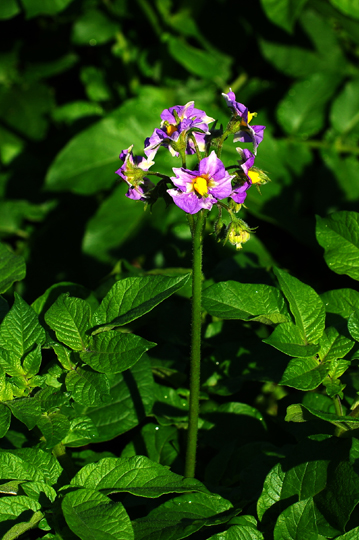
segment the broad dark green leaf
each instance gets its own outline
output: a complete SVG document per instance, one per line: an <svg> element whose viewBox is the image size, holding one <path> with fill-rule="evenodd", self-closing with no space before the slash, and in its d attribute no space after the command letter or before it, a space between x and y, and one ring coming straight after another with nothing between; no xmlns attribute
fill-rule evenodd
<svg viewBox="0 0 359 540"><path fill-rule="evenodd" d="M279 104L277 110L277 120L287 134L307 137L318 133L324 126L326 107L327 103L334 93L339 82L335 74L331 74L320 71L312 75L305 80L294 83L288 93ZM274 0L277 5L279 4Z"/></svg>
<svg viewBox="0 0 359 540"><path fill-rule="evenodd" d="M43 415L37 423L37 425L44 437L46 442L46 448L51 449L63 440L69 431L70 427L70 422L68 418L64 415L58 412L54 412L47 415Z"/></svg>
<svg viewBox="0 0 359 540"><path fill-rule="evenodd" d="M121 151L134 144L134 153L142 152L144 139L152 133L154 128L160 126L160 112L168 106L168 96L161 88L143 87L138 97L128 100L109 117L98 122L75 136L58 154L47 173L46 180L47 189L55 191L69 190L81 194L92 194L101 189L108 189L116 180L115 172L122 164L118 157ZM136 206L135 202L129 200L129 206ZM141 202L137 206L142 210L143 206ZM86 243L92 243L89 235ZM131 133L130 142L127 133Z"/></svg>
<svg viewBox="0 0 359 540"><path fill-rule="evenodd" d="M357 474L353 469L352 464L348 461L341 461L333 465L328 476L327 484L326 488L315 497L315 503L322 514L331 526L343 532L349 520L351 514L359 501L359 479Z"/></svg>
<svg viewBox="0 0 359 540"><path fill-rule="evenodd" d="M46 15L54 15L63 10L74 0L21 0L24 7L27 18L31 18L41 14Z"/></svg>
<svg viewBox="0 0 359 540"><path fill-rule="evenodd" d="M8 430L10 426L11 418L11 414L10 410L5 404L1 403L0 404L0 438L4 437Z"/></svg>
<svg viewBox="0 0 359 540"><path fill-rule="evenodd" d="M219 86L224 85L228 79L232 62L232 58L212 48L208 51L194 47L183 40L172 35L168 38L169 52L172 57L190 72L197 76L216 81Z"/></svg>
<svg viewBox="0 0 359 540"><path fill-rule="evenodd" d="M304 391L312 390L318 387L323 381L329 372L330 366L327 364L323 364L315 357L293 358L289 363L279 383L279 384L289 386Z"/></svg>
<svg viewBox="0 0 359 540"><path fill-rule="evenodd" d="M20 449L0 452L0 471L1 479L45 482L51 485L55 484L62 471L62 469L57 460L49 453L37 448Z"/></svg>
<svg viewBox="0 0 359 540"><path fill-rule="evenodd" d="M341 93L339 95L334 101L331 110L330 118L332 124L336 131L343 134L349 132L358 124L359 120L358 107L359 109L359 79L355 79L348 82ZM359 7L358 12L359 14Z"/></svg>
<svg viewBox="0 0 359 540"><path fill-rule="evenodd" d="M66 294L62 294L45 314L45 322L54 330L59 341L70 347L73 351L84 351L89 341L89 336L86 331L90 327L91 309L86 301L79 298L68 297Z"/></svg>
<svg viewBox="0 0 359 540"><path fill-rule="evenodd" d="M15 357L20 358L33 347L35 343L43 343L45 339L45 331L39 323L37 315L34 311L20 296L15 293L15 301L11 309L5 317L0 327L0 346L14 354Z"/></svg>
<svg viewBox="0 0 359 540"><path fill-rule="evenodd" d="M290 506L279 516L274 529L274 540L312 540L320 538L319 534L318 525L320 518L312 497L294 503Z"/></svg>
<svg viewBox="0 0 359 540"><path fill-rule="evenodd" d="M151 512L144 518L136 519L133 524L136 540L158 540L159 537L163 540L179 540L187 537L199 530L204 526L218 525L227 521L233 517L229 511L233 508L232 504L218 495L199 493L192 493L179 496L168 501L161 505Z"/></svg>
<svg viewBox="0 0 359 540"><path fill-rule="evenodd" d="M307 0L261 0L262 6L267 16L271 22L289 32L292 32L294 24Z"/></svg>
<svg viewBox="0 0 359 540"><path fill-rule="evenodd" d="M11 411L14 416L19 420L25 424L28 429L33 429L37 423L41 415L41 407L39 401L35 398L28 397L26 398L15 399L12 401L8 401L7 404Z"/></svg>
<svg viewBox="0 0 359 540"><path fill-rule="evenodd" d="M102 44L114 39L116 34L119 30L119 25L108 17L101 11L93 9L86 11L84 15L77 19L73 27L72 40L76 45L91 45Z"/></svg>
<svg viewBox="0 0 359 540"><path fill-rule="evenodd" d="M320 296L325 306L326 311L329 313L333 313L340 314L343 318L348 318L355 309L359 309L359 291L352 289L335 289L322 294Z"/></svg>
<svg viewBox="0 0 359 540"><path fill-rule="evenodd" d="M296 325L300 330L305 339L305 343L318 343L324 331L325 325L325 308L319 296L310 286L306 285L286 272L276 268L274 271L277 277L283 293L288 301L295 320Z"/></svg>
<svg viewBox="0 0 359 540"><path fill-rule="evenodd" d="M229 281L215 284L208 288L203 293L203 307L211 315L225 319L231 319L252 320L261 322L265 324L281 323L289 321L291 317L286 307L284 299L280 292L274 287L266 285L243 284L233 281Z"/></svg>
<svg viewBox="0 0 359 540"><path fill-rule="evenodd" d="M29 510L35 512L41 509L41 505L37 502L30 498L25 496L11 496L7 497L0 498L0 522L2 522L15 519L23 513Z"/></svg>
<svg viewBox="0 0 359 540"><path fill-rule="evenodd" d="M43 499L43 494L45 494L48 500L53 503L56 498L57 494L54 488L53 488L44 482L35 481L35 482L25 482L21 484L21 488L25 493L28 496L34 500L40 502L40 498Z"/></svg>
<svg viewBox="0 0 359 540"><path fill-rule="evenodd" d="M9 251L5 244L0 243L0 293L3 293L8 290L15 281L20 281L25 278L26 272L26 267L24 258Z"/></svg>
<svg viewBox="0 0 359 540"><path fill-rule="evenodd" d="M355 212L345 211L335 212L325 219L317 216L316 235L318 243L325 249L324 257L326 262L330 269L339 274L346 274L354 279L359 280L359 214Z"/></svg>
<svg viewBox="0 0 359 540"><path fill-rule="evenodd" d="M313 407L305 406L298 404L290 405L287 409L287 414L285 418L286 421L297 422L301 423L302 422L319 419L326 421L330 423L344 431L354 430L359 428L359 419L351 416L339 416L332 413L314 409Z"/></svg>
<svg viewBox="0 0 359 540"><path fill-rule="evenodd" d="M98 431L91 418L84 416L71 420L69 430L66 436L61 442L66 446L71 447L78 447L86 445L95 441L98 436Z"/></svg>
<svg viewBox="0 0 359 540"><path fill-rule="evenodd" d="M131 429L139 424L151 411L154 399L154 385L151 367L148 357L144 354L140 360L130 369L122 373L112 376L110 380L112 401L97 407L84 408L82 413L91 418L98 430L99 435L92 442L100 442L107 441Z"/></svg>
<svg viewBox="0 0 359 540"><path fill-rule="evenodd" d="M348 323L348 329L351 336L357 341L359 341L359 310L357 309L349 316Z"/></svg>
<svg viewBox="0 0 359 540"><path fill-rule="evenodd" d="M144 456L136 456L129 458L105 458L96 463L92 463L82 468L71 481L71 486L84 487L88 489L104 490L107 492L127 492L137 496L152 498L158 497L167 493L187 493L193 491L207 493L209 492L202 483L197 480L184 477L171 472L168 468L152 461Z"/></svg>
<svg viewBox="0 0 359 540"><path fill-rule="evenodd" d="M269 338L262 340L266 343L274 347L282 352L291 356L304 357L308 357L317 353L320 348L320 345L312 344L307 344L307 343L299 327L291 323L283 323L276 327Z"/></svg>
<svg viewBox="0 0 359 540"><path fill-rule="evenodd" d="M0 95L0 113L3 119L10 128L32 140L39 141L45 137L48 127L48 121L47 116L54 104L54 98L50 88L42 82L35 82L26 84L11 85L11 88L4 88ZM52 0L45 0L51 3ZM32 0L27 1L32 2Z"/></svg>
<svg viewBox="0 0 359 540"><path fill-rule="evenodd" d="M150 311L161 302L183 287L190 280L190 273L185 275L173 276L152 275L141 277L130 277L116 282L109 292L105 297L96 311L93 318L94 322L99 325L105 325L111 327L125 325Z"/></svg>
<svg viewBox="0 0 359 540"><path fill-rule="evenodd" d="M110 394L110 386L108 378L103 373L97 373L87 366L83 366L69 372L66 377L65 383L68 391L72 392L72 399L80 404L88 406L94 406L111 401Z"/></svg>
<svg viewBox="0 0 359 540"><path fill-rule="evenodd" d="M87 489L81 489L66 494L62 502L62 508L66 522L72 531L82 540L134 540L134 536L130 519L122 504L118 502L114 503L104 495L98 492Z"/></svg>
<svg viewBox="0 0 359 540"><path fill-rule="evenodd" d="M86 349L86 352L80 354L82 361L101 373L119 373L124 371L133 366L141 357L145 352L157 344L153 343L133 334L124 333L114 330L102 332L92 337Z"/></svg>
<svg viewBox="0 0 359 540"><path fill-rule="evenodd" d="M342 358L351 351L354 345L354 342L348 338L342 335L333 327L328 327L325 331L320 341L321 348L319 354L320 360L327 362L333 360Z"/></svg>
<svg viewBox="0 0 359 540"><path fill-rule="evenodd" d="M127 190L124 183L114 189L110 196L104 200L93 217L88 221L83 239L82 250L87 254L103 262L115 264L116 260L113 250L117 249L125 242L138 230L146 216L143 205L141 201L136 202L124 196ZM121 211L117 210L121 207Z"/></svg>
<svg viewBox="0 0 359 540"><path fill-rule="evenodd" d="M347 16L359 19L359 5L358 0L330 0L330 3L341 12Z"/></svg>
<svg viewBox="0 0 359 540"><path fill-rule="evenodd" d="M264 540L263 534L257 529L256 524L256 520L251 516L241 516L238 518L233 518L229 523L230 527L226 531L218 533L208 538L207 540ZM253 518L254 523L249 520L247 521L242 518ZM238 521L238 524L235 523Z"/></svg>
<svg viewBox="0 0 359 540"><path fill-rule="evenodd" d="M129 443L121 453L121 457L131 457L139 454L148 456L151 461L170 467L176 459L180 461L180 450L178 429L173 426L168 426L158 425L151 423L147 423L141 430L140 434Z"/></svg>
<svg viewBox="0 0 359 540"><path fill-rule="evenodd" d="M7 0L7 2L2 4L0 7L0 19L9 19L16 15L20 10L20 8L16 1L17 0Z"/></svg>

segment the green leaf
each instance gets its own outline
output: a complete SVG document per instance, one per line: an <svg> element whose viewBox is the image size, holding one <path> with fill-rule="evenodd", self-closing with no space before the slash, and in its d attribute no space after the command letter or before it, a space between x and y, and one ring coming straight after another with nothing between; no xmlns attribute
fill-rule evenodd
<svg viewBox="0 0 359 540"><path fill-rule="evenodd" d="M315 502L318 508L330 525L342 531L344 530L352 512L359 501L359 480L358 476L354 470L352 464L348 461L341 461L333 465L328 476L326 489L320 493L315 497Z"/></svg>
<svg viewBox="0 0 359 540"><path fill-rule="evenodd" d="M58 412L54 412L47 415L43 415L37 424L45 439L47 449L52 449L65 438L70 428L70 422L68 418L64 415Z"/></svg>
<svg viewBox="0 0 359 540"><path fill-rule="evenodd" d="M123 373L112 376L110 380L112 401L97 407L86 408L81 412L91 418L98 430L99 434L93 442L100 442L107 441L121 434L126 432L139 424L146 415L150 414L154 399L154 385L150 362L147 355L143 355L140 361L135 364L131 369Z"/></svg>
<svg viewBox="0 0 359 540"><path fill-rule="evenodd" d="M328 327L325 331L320 341L321 348L319 354L320 359L326 362L326 363L333 360L342 358L351 351L354 345L354 342L348 338L342 335L333 327Z"/></svg>
<svg viewBox="0 0 359 540"><path fill-rule="evenodd" d="M155 498L168 493L186 493L194 491L208 493L208 491L202 483L197 480L186 478L172 472L166 467L152 461L144 456L134 456L129 458L105 458L96 463L92 463L82 468L71 481L71 485L77 487L84 487L88 489L105 490L109 492L127 492L142 497Z"/></svg>
<svg viewBox="0 0 359 540"><path fill-rule="evenodd" d="M48 190L59 191L68 190L80 194L92 194L101 189L108 189L115 181L116 177L115 172L121 165L118 157L121 150L129 147L128 133L131 132L131 144L134 144L136 154L143 149L143 142L158 124L160 112L168 106L168 97L162 89L143 87L138 97L127 101L109 117L98 122L75 136L62 150L57 156L48 171L46 178L46 186ZM126 203L133 208L137 205L133 200ZM143 206L141 202L137 206L143 212ZM86 242L91 242L89 237Z"/></svg>
<svg viewBox="0 0 359 540"><path fill-rule="evenodd" d="M73 43L80 45L98 45L103 44L115 38L116 35L119 31L119 25L113 20L112 20L99 10L92 9L87 11L83 16L77 19L73 27L72 38Z"/></svg>
<svg viewBox="0 0 359 540"><path fill-rule="evenodd" d="M359 79L348 81L343 90L333 102L330 115L331 122L336 131L342 134L348 133L359 123L359 115L358 111L359 107Z"/></svg>
<svg viewBox="0 0 359 540"><path fill-rule="evenodd" d="M326 105L334 93L339 82L336 74L331 74L322 72L318 72L309 77L305 80L298 82L293 85L288 93L279 103L277 110L277 118L279 123L287 134L306 137L314 135L320 131L324 126L325 119Z"/></svg>
<svg viewBox="0 0 359 540"><path fill-rule="evenodd" d="M205 526L218 525L229 520L232 516L230 511L233 507L231 503L218 495L199 493L192 493L173 498L153 510L144 518L138 519L132 522L136 540L158 540L159 537L163 540L178 540L188 537Z"/></svg>
<svg viewBox="0 0 359 540"><path fill-rule="evenodd" d="M19 420L24 423L29 430L33 429L37 423L41 415L41 407L39 401L35 398L26 397L28 398L22 398L7 402L7 406L11 409L12 414Z"/></svg>
<svg viewBox="0 0 359 540"><path fill-rule="evenodd" d="M355 310L350 316L348 320L348 329L351 336L357 341L359 341L359 310Z"/></svg>
<svg viewBox="0 0 359 540"><path fill-rule="evenodd" d="M274 287L266 285L243 284L233 281L228 281L215 284L208 288L203 293L203 307L210 315L226 319L231 319L252 320L261 322L265 324L274 324L290 321L290 316L287 310L284 299L280 292Z"/></svg>
<svg viewBox="0 0 359 540"><path fill-rule="evenodd" d="M304 284L297 279L276 267L274 271L278 280L283 293L286 297L288 301L295 320L296 325L300 330L305 339L306 343L317 343L323 334L325 326L325 308L318 294L310 287Z"/></svg>
<svg viewBox="0 0 359 540"><path fill-rule="evenodd" d="M7 2L6 3L2 3L0 7L0 19L9 19L16 15L18 13L19 13L20 9L16 1L17 0L7 0Z"/></svg>
<svg viewBox="0 0 359 540"><path fill-rule="evenodd" d="M342 13L350 17L359 19L359 1L357 0L330 0L330 3Z"/></svg>
<svg viewBox="0 0 359 540"><path fill-rule="evenodd" d="M355 528L342 535L336 537L336 540L357 540L359 533L359 526Z"/></svg>
<svg viewBox="0 0 359 540"><path fill-rule="evenodd" d="M283 323L276 327L269 338L262 340L266 343L274 347L282 352L291 356L304 357L314 356L320 348L320 345L312 344L307 344L305 339L299 327L291 323Z"/></svg>
<svg viewBox="0 0 359 540"><path fill-rule="evenodd" d="M169 52L172 57L190 72L197 76L216 81L219 86L223 86L228 79L232 62L232 58L212 48L210 52L192 46L182 39L171 35L168 40L169 48Z"/></svg>
<svg viewBox="0 0 359 540"><path fill-rule="evenodd" d="M297 496L299 501L313 496L325 489L327 482L327 472L329 464L338 456L338 450L335 439L320 441L314 441L309 439L305 439L296 445L284 459L273 467L265 479L262 492L258 500L257 507L258 518L262 520L265 513L272 507L276 505L271 511L278 514Z"/></svg>
<svg viewBox="0 0 359 540"><path fill-rule="evenodd" d="M42 358L41 351L41 347L39 344L35 349L31 351L24 357L23 362L23 368L25 376L29 378L35 375L39 372L41 365Z"/></svg>
<svg viewBox="0 0 359 540"><path fill-rule="evenodd" d="M111 330L106 332L102 332L92 337L85 352L80 354L81 359L95 370L101 373L119 373L124 371L133 366L141 357L145 352L157 344L148 341L136 335L123 333L115 330Z"/></svg>
<svg viewBox="0 0 359 540"><path fill-rule="evenodd" d="M25 10L26 16L28 19L36 16L41 14L46 15L55 15L59 12L65 9L73 0L21 0L22 3Z"/></svg>
<svg viewBox="0 0 359 540"><path fill-rule="evenodd" d="M176 459L180 459L180 453L178 431L176 427L170 426L157 425L152 423L144 424L138 437L135 437L125 448L121 453L121 457L131 457L139 454L148 456L151 461L170 467Z"/></svg>
<svg viewBox="0 0 359 540"><path fill-rule="evenodd" d="M2 479L36 481L45 482L51 485L56 483L62 471L62 469L56 458L49 453L37 448L25 448L21 449L11 450L0 452L0 474Z"/></svg>
<svg viewBox="0 0 359 540"><path fill-rule="evenodd" d="M352 312L359 308L359 291L351 289L337 289L321 294L320 296L325 306L326 311L329 313L334 313L339 314L346 319L350 316Z"/></svg>
<svg viewBox="0 0 359 540"><path fill-rule="evenodd" d="M16 133L23 134L29 139L37 141L42 140L45 136L47 131L48 125L47 115L53 107L54 99L51 89L45 84L38 82L34 82L29 84L15 85L11 85L11 88L3 88L0 94L0 112L2 119L9 127L14 129Z"/></svg>
<svg viewBox="0 0 359 540"><path fill-rule="evenodd" d="M299 404L289 405L287 409L287 414L285 418L286 421L299 422L299 423L318 419L326 421L330 423L344 431L354 430L359 428L359 419L351 416L341 416L328 412L317 410L312 407L306 406Z"/></svg>
<svg viewBox="0 0 359 540"><path fill-rule="evenodd" d="M11 414L10 410L7 406L2 403L0 403L0 438L4 437L6 434L9 428L11 420Z"/></svg>
<svg viewBox="0 0 359 540"><path fill-rule="evenodd" d="M289 363L281 379L278 384L289 386L300 390L307 391L315 389L323 382L329 371L329 365L323 364L314 357L310 357L306 358L293 358Z"/></svg>
<svg viewBox="0 0 359 540"><path fill-rule="evenodd" d="M62 508L65 519L71 530L82 540L134 540L134 536L130 519L121 503L115 503L102 494L98 492L86 489L81 489L66 494L62 502Z"/></svg>
<svg viewBox="0 0 359 540"><path fill-rule="evenodd" d="M295 22L304 6L307 0L261 0L262 7L270 21L276 25L291 33L293 29Z"/></svg>
<svg viewBox="0 0 359 540"><path fill-rule="evenodd" d="M85 416L81 416L83 417L73 419L70 423L70 427L69 431L66 436L62 441L65 446L72 447L78 447L83 446L95 441L98 436L98 431L91 418Z"/></svg>
<svg viewBox="0 0 359 540"><path fill-rule="evenodd" d="M9 351L19 358L21 357L32 348L34 344L43 343L45 340L45 331L40 324L37 316L33 309L15 292L15 301L11 309L5 317L0 327L0 346Z"/></svg>
<svg viewBox="0 0 359 540"><path fill-rule="evenodd" d="M26 267L25 262L23 257L12 253L4 244L0 243L0 293L4 293L11 287L13 283L17 281L21 281L25 277L26 273Z"/></svg>
<svg viewBox="0 0 359 540"><path fill-rule="evenodd" d="M65 382L67 390L72 393L72 399L77 402L83 405L94 406L111 401L110 394L110 386L108 378L103 373L97 373L87 366L83 366L71 371L67 374Z"/></svg>
<svg viewBox="0 0 359 540"><path fill-rule="evenodd" d="M225 531L214 535L208 538L208 540L264 540L263 534L254 526L249 524L247 525L235 525L235 524ZM239 518L234 518L230 521L230 525L235 520Z"/></svg>
<svg viewBox="0 0 359 540"><path fill-rule="evenodd" d="M70 347L73 351L81 351L85 350L89 341L89 337L86 331L90 327L91 309L89 305L86 301L79 298L68 297L66 294L62 294L45 314L45 322L54 330L59 341Z"/></svg>
<svg viewBox="0 0 359 540"><path fill-rule="evenodd" d="M49 501L53 503L55 501L57 494L54 488L43 482L37 482L26 482L21 484L21 488L25 493L29 497L38 502L43 502L43 493L47 497L48 501L46 501L45 505Z"/></svg>
<svg viewBox="0 0 359 540"><path fill-rule="evenodd" d="M103 262L115 264L117 260L113 252L128 240L140 226L145 218L143 203L139 200L139 204L128 198L125 195L127 188L122 182L121 185L115 188L109 197L105 199L99 207L96 213L87 223L82 246L83 252ZM121 213L117 210L121 207Z"/></svg>
<svg viewBox="0 0 359 540"><path fill-rule="evenodd" d="M105 324L112 328L115 326L121 326L127 324L152 310L157 305L183 287L190 280L190 274L173 276L154 275L141 277L130 277L116 282L101 303L101 304L94 314L93 319L96 324L101 325Z"/></svg>
<svg viewBox="0 0 359 540"><path fill-rule="evenodd" d="M324 67L329 68L329 66L323 66L323 60L314 51L310 51L299 47L270 42L263 39L259 42L262 54L265 58L279 70L291 77L306 77L315 73Z"/></svg>
<svg viewBox="0 0 359 540"><path fill-rule="evenodd" d="M86 66L81 69L81 80L85 86L86 93L88 98L93 101L105 101L111 99L111 94L109 89L106 83L105 78L104 72L100 69L93 66Z"/></svg>
<svg viewBox="0 0 359 540"><path fill-rule="evenodd" d="M30 498L25 496L11 496L7 497L0 498L0 522L16 519L19 516L24 512L31 510L35 512L41 509L41 505L37 502Z"/></svg>
<svg viewBox="0 0 359 540"><path fill-rule="evenodd" d="M322 218L317 216L316 234L318 243L325 249L324 257L326 262L330 269L339 274L346 274L354 279L359 280L359 214L355 212L346 211L342 211L331 214L328 218Z"/></svg>
<svg viewBox="0 0 359 540"><path fill-rule="evenodd" d="M274 529L274 540L313 540L318 538L318 514L312 497L310 497L291 505L279 516Z"/></svg>
<svg viewBox="0 0 359 540"><path fill-rule="evenodd" d="M77 120L85 117L92 116L102 116L104 113L102 106L100 104L87 101L72 101L74 102L67 103L55 109L52 114L52 118L57 122L63 122L67 124L71 124Z"/></svg>

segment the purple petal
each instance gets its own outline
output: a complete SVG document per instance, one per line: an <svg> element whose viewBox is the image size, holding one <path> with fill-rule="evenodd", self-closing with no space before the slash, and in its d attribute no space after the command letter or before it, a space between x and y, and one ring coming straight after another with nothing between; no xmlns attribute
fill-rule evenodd
<svg viewBox="0 0 359 540"><path fill-rule="evenodd" d="M184 193L179 191L175 189L166 190L172 198L176 205L187 213L192 214L196 213L202 209L206 209L210 210L217 201L214 197L209 196L205 198L203 197L198 197L194 192L188 193Z"/></svg>

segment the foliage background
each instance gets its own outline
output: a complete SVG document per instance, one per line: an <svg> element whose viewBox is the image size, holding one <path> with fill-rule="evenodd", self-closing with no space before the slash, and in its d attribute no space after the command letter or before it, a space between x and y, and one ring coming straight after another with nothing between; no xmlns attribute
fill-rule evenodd
<svg viewBox="0 0 359 540"><path fill-rule="evenodd" d="M0 35L6 35L0 46L0 237L16 253L26 258L27 277L13 287L30 304L56 282L76 282L102 298L117 279L149 273L168 273L172 269L174 275L191 268L191 239L184 214L176 207L157 203L152 214L124 196L125 186L117 184L118 153L133 144L136 153L142 153L144 139L158 126L161 110L193 100L196 106L225 125L229 114L221 93L232 87L239 101L258 113L258 123L267 126L256 164L267 172L273 181L262 188L262 195L252 188L242 215L251 227L259 227L242 251L217 244L210 234L214 223L208 220L204 252L205 287L227 279L244 283L276 283L271 269L274 264L314 287L318 294L341 287L352 287L351 279L331 273L323 260L323 250L315 239L315 214L324 217L335 211L359 209L359 10L354 0L8 0L0 5ZM293 441L291 425L271 424L265 437L256 410L247 420L235 404L258 408L261 413L283 417L293 390L272 385L284 371L283 357L274 351L263 352L258 337L268 336L265 327L206 318L203 330L208 341L204 347L203 382L208 394L201 414L206 427L215 426L211 433L203 433L199 449L198 477L230 485L232 471L217 468L229 455L232 433L247 432L249 445L263 439L279 447ZM139 363L131 375L140 385L145 409L141 418L150 413L166 428L170 443L161 462L182 474L183 429L178 436L184 402L189 347L189 286L157 308L130 328L159 345L148 354L156 377L157 405L151 410L151 381L147 381ZM147 419L114 442L94 445L97 451L110 449L117 455L148 454L154 425ZM266 453L266 461L259 466L260 451L252 463L245 449L236 473L252 485L245 495L250 505L279 454ZM164 150L156 159L157 171L168 171L177 165ZM226 365L226 355L236 356L239 336L244 349L244 364ZM230 140L222 156L227 164L233 163L237 155ZM172 388L170 408L161 394ZM12 304L13 289L5 295ZM229 453L223 456L219 441ZM123 432L137 424L120 427Z"/></svg>
<svg viewBox="0 0 359 540"><path fill-rule="evenodd" d="M348 17L346 2L313 0L304 2L272 1L242 3L220 0L205 2L135 1L60 0L53 2L11 0L1 6L1 33L8 38L2 41L0 63L0 131L1 183L0 235L27 260L27 278L21 291L30 302L56 281L71 280L93 288L123 258L135 267L148 270L160 267L189 266L188 237L184 229L184 216L174 209L155 208L153 216L123 198L124 187L117 184L118 153L132 144L137 154L143 151L143 141L158 124L162 108L191 101L224 124L229 114L221 94L231 86L239 100L258 113L258 122L268 126L258 157L258 165L269 172L273 182L259 193L249 192L246 217L251 226L259 226L255 239L245 247L241 262L231 248L213 247L206 250L205 272L209 277L223 260L222 271L230 272L230 264L269 266L272 260L324 291L335 277L327 271L314 235L314 215L356 209L359 190L357 157L359 82L358 65L359 23L354 8ZM163 151L159 167L168 168L175 165ZM226 155L227 161L235 159L234 147Z"/></svg>

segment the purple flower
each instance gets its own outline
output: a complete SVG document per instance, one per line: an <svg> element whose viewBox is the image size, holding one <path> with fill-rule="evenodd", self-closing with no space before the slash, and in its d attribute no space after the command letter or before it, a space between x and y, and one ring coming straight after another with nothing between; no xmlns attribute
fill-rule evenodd
<svg viewBox="0 0 359 540"><path fill-rule="evenodd" d="M167 190L176 205L189 214L194 214L202 209L206 209L210 210L217 201L230 196L232 192L232 188L231 181L234 176L229 175L220 159L219 160L213 150L209 157L205 158L200 161L198 170L193 171L182 168L172 168L176 175L171 179L176 188Z"/></svg>
<svg viewBox="0 0 359 540"><path fill-rule="evenodd" d="M246 149L237 148L236 150L240 153L242 159L239 163L244 174L248 178L241 182L240 182L234 186L233 193L232 191L231 198L238 204L242 204L247 196L247 191L250 186L255 182L251 176L252 172L249 170L254 166L255 157L253 153ZM254 178L256 173L254 173L253 176Z"/></svg>
<svg viewBox="0 0 359 540"><path fill-rule="evenodd" d="M238 131L234 135L234 142L252 142L254 146L254 152L255 154L258 146L263 139L263 133L266 126L258 125L249 126L249 124L256 113L250 113L247 107L240 103L236 102L236 98L234 93L230 88L229 94L222 93L227 102L228 107L231 108L234 117L239 117L240 122Z"/></svg>
<svg viewBox="0 0 359 540"><path fill-rule="evenodd" d="M159 147L164 146L168 148L172 155L177 157L179 153L178 150L181 143L186 145L186 154L195 154L195 147L192 141L188 139L188 134L193 133L200 151L204 151L205 147L205 136L209 133L207 125L215 120L211 117L207 116L205 112L194 107L194 102L192 101L183 106L175 106L164 110L161 115L161 127L154 130L153 135L145 140L145 148L144 152L149 159L153 159ZM195 131L199 129L203 131L203 133Z"/></svg>
<svg viewBox="0 0 359 540"><path fill-rule="evenodd" d="M123 161L123 165L115 172L130 186L126 195L129 199L146 201L148 192L155 186L145 175L145 172L155 163L140 156L134 156L132 152L133 144L128 149L121 151L119 158Z"/></svg>

